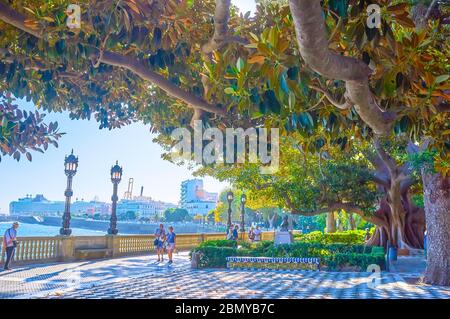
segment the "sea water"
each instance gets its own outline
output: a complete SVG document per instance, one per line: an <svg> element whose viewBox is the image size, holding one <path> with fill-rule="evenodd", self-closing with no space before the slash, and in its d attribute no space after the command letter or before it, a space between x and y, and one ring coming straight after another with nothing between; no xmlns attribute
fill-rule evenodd
<svg viewBox="0 0 450 319"><path fill-rule="evenodd" d="M49 236L55 236L59 234L60 227L43 225L33 224L20 223L20 227L17 229L18 237L22 237ZM76 228L72 228L72 235L77 236L99 235L99 236L107 234L106 232L84 229ZM3 236L6 230L12 226L12 222L0 222L0 236Z"/></svg>

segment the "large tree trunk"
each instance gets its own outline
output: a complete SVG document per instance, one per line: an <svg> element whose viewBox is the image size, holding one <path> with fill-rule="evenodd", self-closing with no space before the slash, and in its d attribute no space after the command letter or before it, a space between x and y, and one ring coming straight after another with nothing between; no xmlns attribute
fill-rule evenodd
<svg viewBox="0 0 450 319"><path fill-rule="evenodd" d="M424 210L413 205L409 197L405 195L402 196L406 213L402 221L403 226L399 226L394 220L391 208L386 198L382 199L379 207L375 214L383 222L376 226L376 230L372 237L367 244L373 246L382 246L386 248L389 240L389 246L398 247L407 247L415 249L423 249L425 223Z"/></svg>
<svg viewBox="0 0 450 319"><path fill-rule="evenodd" d="M336 232L336 221L334 216L334 212L329 212L328 214L327 212L326 225L326 232L328 233L332 233Z"/></svg>
<svg viewBox="0 0 450 319"><path fill-rule="evenodd" d="M425 274L425 282L434 285L450 285L450 201L449 178L446 178L440 174L435 174L429 173L422 169L422 176L424 192L424 199L427 230L427 239L428 243L427 252L427 266Z"/></svg>
<svg viewBox="0 0 450 319"><path fill-rule="evenodd" d="M374 145L376 152L376 156L369 159L376 168L374 179L378 186L379 191L385 193L385 198L380 201L380 206L376 213L384 222L379 231L374 234L377 238L370 241L371 243L386 247L389 240L389 246L400 248L423 248L423 236L425 221L423 209L418 208L412 204L409 192L410 187L416 182L408 164L399 166L391 155L385 151L380 141L377 137L374 141ZM388 236L381 236L384 234Z"/></svg>

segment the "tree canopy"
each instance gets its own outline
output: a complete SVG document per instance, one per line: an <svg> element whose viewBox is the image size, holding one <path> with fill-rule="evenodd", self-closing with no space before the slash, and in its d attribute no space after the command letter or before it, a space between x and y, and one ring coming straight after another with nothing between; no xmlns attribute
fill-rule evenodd
<svg viewBox="0 0 450 319"><path fill-rule="evenodd" d="M418 5L398 1L378 0L382 10L381 28L367 28L366 23L367 1L326 0L323 8L314 0L293 0L288 3L266 2L258 6L254 17L241 13L226 0L211 1L159 0L127 0L116 3L108 1L81 1L81 29L68 29L65 23L68 1L59 0L46 2L32 1L8 5L0 3L1 60L0 75L3 79L1 89L30 100L45 110L57 111L68 110L73 119L96 118L102 128L114 128L139 120L150 123L153 131L168 135L174 127L188 126L192 118L202 118L207 126L278 126L286 133L298 131L306 135L318 128L326 143L341 137L341 129L347 129L346 134L367 139L374 133L384 136L405 133L416 142L426 135L433 137L441 160L447 160L448 134L448 46L444 43L448 33L444 6L438 6L433 15L414 17L413 11ZM415 22L425 19L427 23L421 28L415 27ZM317 39L317 47L312 43L312 39Z"/></svg>
<svg viewBox="0 0 450 319"><path fill-rule="evenodd" d="M164 211L164 220L167 222L175 222L188 221L192 220L192 217L191 217L186 209L176 208L169 208Z"/></svg>

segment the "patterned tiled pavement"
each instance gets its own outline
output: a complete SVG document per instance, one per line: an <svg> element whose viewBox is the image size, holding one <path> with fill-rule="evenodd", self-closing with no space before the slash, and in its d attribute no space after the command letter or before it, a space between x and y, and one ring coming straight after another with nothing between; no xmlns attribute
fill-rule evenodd
<svg viewBox="0 0 450 319"><path fill-rule="evenodd" d="M279 271L261 270L257 271L247 270L230 270L222 269L194 270L190 269L187 253L180 253L175 256L175 264L169 267L165 264L155 264L154 256L134 257L95 261L20 267L7 272L0 272L0 298L238 298L242 299L251 298L378 298L386 299L405 298L441 298L450 299L450 287L436 287L425 285L409 284L404 281L401 274L382 272L378 282L371 286L370 273L356 272Z"/></svg>

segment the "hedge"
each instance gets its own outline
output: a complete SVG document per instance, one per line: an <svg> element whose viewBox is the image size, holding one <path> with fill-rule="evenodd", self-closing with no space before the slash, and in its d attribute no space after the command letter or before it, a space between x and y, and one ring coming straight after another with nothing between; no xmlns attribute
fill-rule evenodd
<svg viewBox="0 0 450 319"><path fill-rule="evenodd" d="M217 245L226 245L222 242L210 241L217 246L209 246L204 243L190 252L200 253L200 267L215 268L221 268L226 267L226 257L237 256L244 256L257 257L261 256L268 257L296 257L309 258L316 257L321 259L321 264L328 267L329 270L335 270L341 267L352 266L359 267L360 271L365 271L370 264L378 264L384 270L384 247L370 247L362 245L332 244L328 244L297 242L289 245L275 245L270 241L264 241L257 244L251 248L221 247Z"/></svg>
<svg viewBox="0 0 450 319"><path fill-rule="evenodd" d="M365 240L365 230L351 230L347 231L332 233L323 233L319 231L315 231L307 234L298 234L294 235L295 240L306 242L315 242L325 244L337 243L352 244L364 244Z"/></svg>
<svg viewBox="0 0 450 319"><path fill-rule="evenodd" d="M257 256L252 250L246 249L239 249L231 247L221 247L206 246L202 247L198 247L194 249L189 253L192 258L192 253L200 253L200 260L199 267L204 268L226 268L226 257L239 256Z"/></svg>
<svg viewBox="0 0 450 319"><path fill-rule="evenodd" d="M201 247L227 247L236 248L237 246L237 241L231 240L208 240L203 242L198 246Z"/></svg>
<svg viewBox="0 0 450 319"><path fill-rule="evenodd" d="M337 270L341 267L350 266L354 266L359 267L359 271L366 271L368 266L372 264L376 264L379 265L381 269L385 269L385 260L384 255L370 254L346 253L338 253L325 257L323 263L327 265L328 270Z"/></svg>

